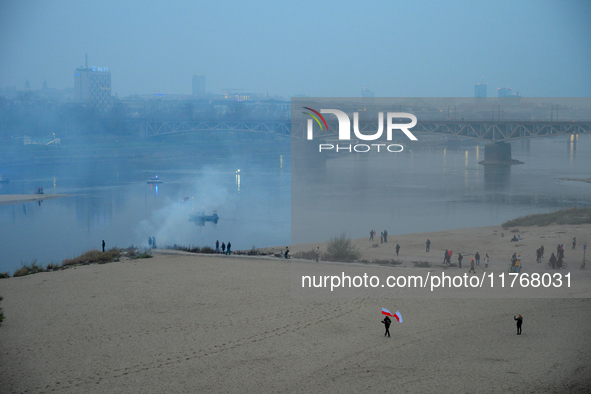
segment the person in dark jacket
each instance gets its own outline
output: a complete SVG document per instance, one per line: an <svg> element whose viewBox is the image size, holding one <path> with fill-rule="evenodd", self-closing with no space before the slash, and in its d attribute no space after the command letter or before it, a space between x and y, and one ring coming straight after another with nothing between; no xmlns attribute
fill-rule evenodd
<svg viewBox="0 0 591 394"><path fill-rule="evenodd" d="M458 256L458 260L459 268L463 267L462 266L462 263L463 257L461 253L459 253Z"/></svg>
<svg viewBox="0 0 591 394"><path fill-rule="evenodd" d="M389 326L390 328L391 321L387 315L382 322L384 325L385 323L385 334L383 335L390 337Z"/></svg>
<svg viewBox="0 0 591 394"><path fill-rule="evenodd" d="M521 328L523 320L523 318L520 314L519 317L514 316L514 320L516 320L517 331L517 335L521 335Z"/></svg>
<svg viewBox="0 0 591 394"><path fill-rule="evenodd" d="M555 253L552 253L550 258L549 261L551 263L552 269L554 269L556 268L556 264L557 260L555 255L553 254Z"/></svg>

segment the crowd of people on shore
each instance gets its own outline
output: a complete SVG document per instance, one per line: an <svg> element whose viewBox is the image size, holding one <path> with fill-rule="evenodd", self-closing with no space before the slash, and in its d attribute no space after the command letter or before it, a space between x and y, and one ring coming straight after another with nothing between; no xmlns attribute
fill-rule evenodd
<svg viewBox="0 0 591 394"><path fill-rule="evenodd" d="M388 234L387 230L385 230L381 232L380 237L380 243L385 243L389 242L387 240ZM369 240L372 241L374 240L374 236L376 236L376 231L372 229L370 232L370 235Z"/></svg>
<svg viewBox="0 0 591 394"><path fill-rule="evenodd" d="M226 255L230 255L231 253L231 243L232 242L228 241L227 245L223 242L222 241L221 248L221 253ZM220 252L220 245L219 240L216 240L215 247L215 253L219 254Z"/></svg>
<svg viewBox="0 0 591 394"><path fill-rule="evenodd" d="M549 260L552 269L560 269L563 265L565 249L565 244L558 244L555 255L553 252ZM470 268L469 272L476 272L476 267L479 267L482 259L484 263L484 270L489 269L490 259L488 253L482 258L478 250L470 262ZM520 272L522 267L521 262L521 254L514 253L511 259L510 272ZM453 254L452 250L446 249L444 253L443 265L451 265L451 259ZM544 256L544 245L536 250L536 262L541 263ZM458 268L462 268L462 263L464 256L461 252L457 254L457 260ZM430 252L432 241L428 238L425 244L425 252ZM381 239L381 243L387 242L387 232L385 229L380 235ZM521 235L514 235L510 242L522 242ZM371 230L369 241L373 241L376 234L375 230ZM396 243L396 256L399 256L401 246ZM576 236L572 241L572 250L576 250Z"/></svg>
<svg viewBox="0 0 591 394"><path fill-rule="evenodd" d="M475 267L480 266L481 260L481 254L477 251L473 257L470 262L470 268L469 272L475 272ZM444 255L443 265L451 265L451 258L453 254L453 250L447 250L446 248ZM484 269L487 269L489 267L490 259L489 255L485 253L485 257L482 259L484 263ZM458 255L457 260L458 264L458 268L462 268L462 262L464 257L461 252ZM427 243L427 251L429 251L431 242L428 238Z"/></svg>

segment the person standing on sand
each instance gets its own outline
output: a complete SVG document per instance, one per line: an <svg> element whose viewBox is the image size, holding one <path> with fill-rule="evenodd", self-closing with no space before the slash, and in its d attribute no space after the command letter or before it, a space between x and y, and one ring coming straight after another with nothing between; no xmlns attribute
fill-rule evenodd
<svg viewBox="0 0 591 394"><path fill-rule="evenodd" d="M369 241L373 241L374 232L373 228L370 232L370 236Z"/></svg>
<svg viewBox="0 0 591 394"><path fill-rule="evenodd" d="M381 232L381 242L379 243L383 243L384 239L384 234L385 233Z"/></svg>
<svg viewBox="0 0 591 394"><path fill-rule="evenodd" d="M320 250L318 246L315 252L316 256L316 262L320 261L319 260L320 252Z"/></svg>
<svg viewBox="0 0 591 394"><path fill-rule="evenodd" d="M399 255L400 245L398 244L396 244L396 253L397 257Z"/></svg>
<svg viewBox="0 0 591 394"><path fill-rule="evenodd" d="M517 335L521 335L521 328L523 320L523 318L520 314L519 317L514 316L514 320L516 320L517 331Z"/></svg>
<svg viewBox="0 0 591 394"><path fill-rule="evenodd" d="M222 248L221 246L222 250L222 254L226 254L225 253L226 246L224 242L222 242Z"/></svg>
<svg viewBox="0 0 591 394"><path fill-rule="evenodd" d="M459 253L458 256L458 260L459 268L463 267L462 266L462 263L461 265L463 258L463 257L461 253Z"/></svg>
<svg viewBox="0 0 591 394"><path fill-rule="evenodd" d="M572 249L575 250L576 246L576 237L574 237L572 243Z"/></svg>
<svg viewBox="0 0 591 394"><path fill-rule="evenodd" d="M219 253L219 240L216 240L215 248L215 252L218 253Z"/></svg>
<svg viewBox="0 0 591 394"><path fill-rule="evenodd" d="M555 253L552 253L550 258L549 261L551 263L552 269L555 269L557 260L554 254Z"/></svg>
<svg viewBox="0 0 591 394"><path fill-rule="evenodd" d="M232 243L228 242L227 247L227 255L230 255L231 253L231 244Z"/></svg>
<svg viewBox="0 0 591 394"><path fill-rule="evenodd" d="M449 253L447 249L445 252L443 264L445 264L443 265L447 264L448 258L448 253Z"/></svg>
<svg viewBox="0 0 591 394"><path fill-rule="evenodd" d="M149 244L150 250L152 247L152 239L153 238L149 237Z"/></svg>
<svg viewBox="0 0 591 394"><path fill-rule="evenodd" d="M388 234L387 230L384 230L384 242L387 243L387 238Z"/></svg>
<svg viewBox="0 0 591 394"><path fill-rule="evenodd" d="M474 259L475 259L475 263L478 267L480 263L480 256L479 252L476 252Z"/></svg>
<svg viewBox="0 0 591 394"><path fill-rule="evenodd" d="M102 252L105 252L105 242L106 241L102 240Z"/></svg>
<svg viewBox="0 0 591 394"><path fill-rule="evenodd" d="M489 266L489 257L487 253L485 256L484 263L485 261L485 268L488 268Z"/></svg>
<svg viewBox="0 0 591 394"><path fill-rule="evenodd" d="M427 239L426 244L426 252L430 252L430 248L431 242L429 239Z"/></svg>
<svg viewBox="0 0 591 394"><path fill-rule="evenodd" d="M384 325L385 323L385 332L384 336L386 336L390 337L389 326L390 328L391 321L387 315L382 322Z"/></svg>
<svg viewBox="0 0 591 394"><path fill-rule="evenodd" d="M471 260L471 264L470 268L469 273L471 272L475 273L475 262L473 257Z"/></svg>

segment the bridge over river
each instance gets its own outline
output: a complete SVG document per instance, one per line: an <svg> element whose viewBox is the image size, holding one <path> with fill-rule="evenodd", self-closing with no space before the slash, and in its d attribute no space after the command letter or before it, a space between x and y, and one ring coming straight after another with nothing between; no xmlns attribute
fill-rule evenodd
<svg viewBox="0 0 591 394"><path fill-rule="evenodd" d="M443 135L467 137L494 142L536 137L566 134L591 133L591 121L500 121L445 121L419 120L416 126L409 130L419 133L423 132ZM212 132L216 133L237 132L267 133L305 138L306 132L306 125L302 122L279 122L267 121L231 122L227 121L197 122L145 122L145 136L152 137L186 133ZM329 138L338 136L338 123L328 122L328 129L318 133L315 132L315 137ZM365 134L374 134L378 126L377 122L359 122L359 131Z"/></svg>

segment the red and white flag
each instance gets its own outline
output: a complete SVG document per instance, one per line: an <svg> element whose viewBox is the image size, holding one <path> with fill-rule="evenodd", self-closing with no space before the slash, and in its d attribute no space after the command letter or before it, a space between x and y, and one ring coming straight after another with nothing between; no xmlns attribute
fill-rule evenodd
<svg viewBox="0 0 591 394"><path fill-rule="evenodd" d="M384 308L382 308L382 314L389 316L395 317L398 321L398 322L402 323L403 320L402 319L400 312L398 311L394 314L393 314L386 309Z"/></svg>

